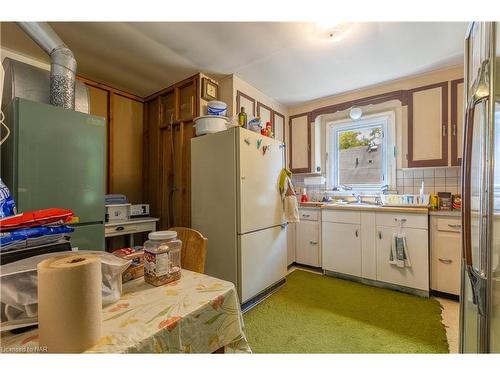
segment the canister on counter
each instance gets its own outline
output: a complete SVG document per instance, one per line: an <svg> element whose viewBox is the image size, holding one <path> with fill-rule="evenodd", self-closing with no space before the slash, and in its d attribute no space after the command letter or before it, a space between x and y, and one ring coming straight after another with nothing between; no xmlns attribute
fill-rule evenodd
<svg viewBox="0 0 500 375"><path fill-rule="evenodd" d="M144 278L147 283L158 286L178 280L181 276L181 255L182 241L178 239L176 231L160 231L156 232L151 232L148 236L149 240L144 243Z"/></svg>
<svg viewBox="0 0 500 375"><path fill-rule="evenodd" d="M439 210L450 211L452 208L452 198L451 193L447 192L438 192L439 202Z"/></svg>

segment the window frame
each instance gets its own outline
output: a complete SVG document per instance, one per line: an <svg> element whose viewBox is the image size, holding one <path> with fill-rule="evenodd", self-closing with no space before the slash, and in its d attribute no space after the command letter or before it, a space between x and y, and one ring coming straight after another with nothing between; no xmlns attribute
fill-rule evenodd
<svg viewBox="0 0 500 375"><path fill-rule="evenodd" d="M345 119L327 122L326 125L326 137L327 165L326 169L327 187L330 190L339 185L338 160L338 137L340 132L381 126L383 131L382 152L382 168L384 176L383 182L379 185L369 184L353 184L347 185L355 191L368 192L380 192L382 186L387 185L391 190L395 188L396 162L396 143L395 120L396 116L394 111L389 111L363 116L360 120ZM335 144L335 148L331 147Z"/></svg>

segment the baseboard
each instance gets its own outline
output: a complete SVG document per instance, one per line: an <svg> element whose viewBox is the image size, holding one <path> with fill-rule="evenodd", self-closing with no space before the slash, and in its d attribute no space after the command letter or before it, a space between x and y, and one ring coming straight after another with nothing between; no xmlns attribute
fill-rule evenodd
<svg viewBox="0 0 500 375"><path fill-rule="evenodd" d="M448 293L434 290L431 290L430 292L431 296L443 298L453 300L459 302L460 298L458 295Z"/></svg>
<svg viewBox="0 0 500 375"><path fill-rule="evenodd" d="M241 309L243 313L244 313L251 309L274 293L279 289L285 285L286 281L285 277L279 281L263 291L254 297L245 302L246 303L241 304Z"/></svg>
<svg viewBox="0 0 500 375"><path fill-rule="evenodd" d="M296 268L302 269L309 270L321 273L323 273L323 269L320 267L311 266L298 263L294 262L293 264L288 267L290 268L293 266L298 267Z"/></svg>
<svg viewBox="0 0 500 375"><path fill-rule="evenodd" d="M324 273L325 275L347 280L361 283L367 285L388 289L418 296L422 297L429 298L429 291L421 290L407 287L389 283L373 280L367 279L360 277L325 270Z"/></svg>

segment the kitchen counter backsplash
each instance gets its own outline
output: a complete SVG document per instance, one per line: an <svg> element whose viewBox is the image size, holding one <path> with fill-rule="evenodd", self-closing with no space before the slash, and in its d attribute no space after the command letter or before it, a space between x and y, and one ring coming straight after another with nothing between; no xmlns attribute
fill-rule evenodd
<svg viewBox="0 0 500 375"><path fill-rule="evenodd" d="M424 193L428 194L440 192L449 192L453 194L460 193L461 187L461 167L438 167L440 168L404 169L398 169L396 175L396 186L399 194L418 194L420 189L422 180L424 181ZM305 186L307 190L307 194L311 200L320 200L325 194L326 184L314 185L304 185L304 176L294 175L292 178L297 193L300 194Z"/></svg>

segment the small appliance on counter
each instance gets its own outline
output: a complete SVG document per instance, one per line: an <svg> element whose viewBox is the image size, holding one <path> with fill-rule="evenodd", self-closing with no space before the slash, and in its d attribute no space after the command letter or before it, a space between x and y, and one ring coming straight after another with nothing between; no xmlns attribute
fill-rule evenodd
<svg viewBox="0 0 500 375"><path fill-rule="evenodd" d="M130 202L125 204L113 204L105 205L105 222L122 221L126 221L130 219L131 215L131 206Z"/></svg>
<svg viewBox="0 0 500 375"><path fill-rule="evenodd" d="M131 205L130 217L132 218L149 217L150 212L150 208L149 204L135 204Z"/></svg>

